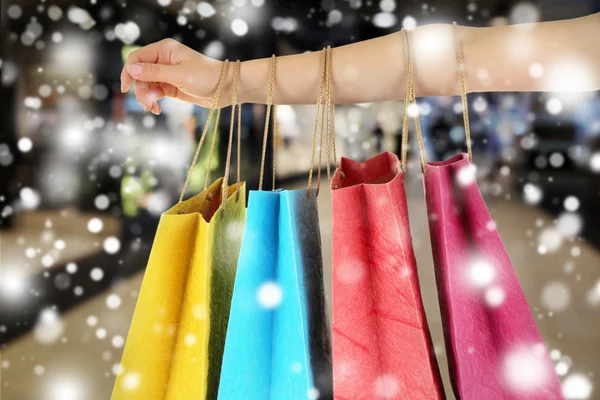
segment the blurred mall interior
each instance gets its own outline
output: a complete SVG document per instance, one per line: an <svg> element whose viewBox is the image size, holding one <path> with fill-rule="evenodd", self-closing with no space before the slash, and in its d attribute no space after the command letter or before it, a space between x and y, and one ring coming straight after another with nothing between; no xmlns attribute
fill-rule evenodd
<svg viewBox="0 0 600 400"><path fill-rule="evenodd" d="M600 11L599 0L430 0L408 1L382 0L8 0L1 3L0 229L0 293L1 399L96 400L109 398L160 213L175 203L208 113L206 109L166 99L160 117L143 112L132 92L121 95L119 77L125 56L135 48L169 36L216 59L245 60L321 49L327 45L338 46L391 33L405 26L454 21L464 25L483 26L572 18ZM600 399L600 105L600 92L580 93L489 93L468 96L477 178L552 357L567 399ZM399 152L402 101L336 107L337 154L362 161L382 151ZM415 151L411 146L407 188L412 231L426 310L444 381L449 386L421 176ZM279 135L276 145L277 187L292 189L306 186L316 106L279 106L278 117ZM429 159L441 160L466 148L460 98L419 98L418 106ZM266 106L247 104L242 113L241 172L250 189L257 189ZM188 193L199 193L207 169L214 179L223 173L230 111L224 108L215 140L217 156L209 163L207 150L202 152ZM331 301L331 207L329 190L320 190L319 207L328 296ZM265 179L270 183L272 166L267 162ZM538 66L532 65L530 74L542 74Z"/></svg>

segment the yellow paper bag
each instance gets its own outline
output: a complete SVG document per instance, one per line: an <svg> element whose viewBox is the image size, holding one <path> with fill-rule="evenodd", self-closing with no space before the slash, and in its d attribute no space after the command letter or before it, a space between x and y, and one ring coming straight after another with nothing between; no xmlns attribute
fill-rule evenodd
<svg viewBox="0 0 600 400"><path fill-rule="evenodd" d="M217 396L224 344L237 265L245 218L245 184L240 181L239 167L237 184L227 186L233 129L233 124L230 133L225 175L199 194L187 200L182 201L216 106L228 65L226 60L212 107L183 190L180 202L161 216L116 380L111 400L154 400L211 399ZM235 72L237 86L239 62ZM217 112L215 130L218 125L219 112ZM214 148L214 133L210 157ZM239 162L239 140L238 136L238 166Z"/></svg>
<svg viewBox="0 0 600 400"><path fill-rule="evenodd" d="M163 214L159 223L121 363L121 368L114 387L112 400L131 399L206 399L211 374L219 375L221 370L213 371L210 367L210 353L217 353L214 357L219 357L219 351L209 352L209 343L212 324L227 324L233 282L245 216L245 185L242 184L238 199L235 185L230 186L227 201L227 212L221 217L220 209L222 179L218 179L204 192L175 206ZM211 281L220 275L214 289L223 289L211 299ZM215 332L224 337L225 333L222 328ZM218 250L227 247L227 252ZM215 269L219 270L217 274L212 274Z"/></svg>

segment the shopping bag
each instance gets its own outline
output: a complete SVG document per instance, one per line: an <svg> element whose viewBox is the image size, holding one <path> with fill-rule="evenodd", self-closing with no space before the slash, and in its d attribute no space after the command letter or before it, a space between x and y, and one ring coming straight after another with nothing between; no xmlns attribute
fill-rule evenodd
<svg viewBox="0 0 600 400"><path fill-rule="evenodd" d="M330 343L324 292L321 247L315 189L262 191L265 153L275 71L275 57L271 64L271 73L259 187L259 191L250 191L247 217L237 271L222 366L219 394L219 400L265 400L324 399L331 398L331 376Z"/></svg>
<svg viewBox="0 0 600 400"><path fill-rule="evenodd" d="M343 399L403 398L420 399L443 399L443 389L422 302L410 230L403 175L397 155L384 153L362 163L343 158L332 182L333 238L333 327L334 387L336 398Z"/></svg>
<svg viewBox="0 0 600 400"><path fill-rule="evenodd" d="M383 153L364 162L359 162L343 158L332 180L333 240L333 328L334 391L336 399L373 399L377 398L430 400L445 398L423 306L410 230L406 195L404 187L404 172L406 168L406 143L403 144L403 165L393 153ZM408 126L403 123L403 139L408 135ZM404 121L409 121L405 112Z"/></svg>
<svg viewBox="0 0 600 400"><path fill-rule="evenodd" d="M474 166L471 162L471 146L462 55L458 44L463 113L467 138L468 154L459 154L445 161L422 163L433 256L452 384L456 396L462 400L500 399L523 400L562 399L560 383L515 273L512 264L476 183ZM425 160L420 129L417 130L421 160Z"/></svg>
<svg viewBox="0 0 600 400"><path fill-rule="evenodd" d="M216 397L225 334L245 215L245 185L239 182L228 187L227 178L220 178L201 193L182 202L191 172L182 192L180 202L161 216L120 365L112 395L112 400L129 399L151 400L156 399L211 399ZM198 154L213 114L228 66L226 61L215 100L196 153Z"/></svg>
<svg viewBox="0 0 600 400"><path fill-rule="evenodd" d="M329 340L325 310L321 251L317 207L314 194L308 200L306 190L282 191L271 192L250 191L247 217L235 284L220 382L219 399L308 399L313 392L325 395L331 390L326 378L330 373Z"/></svg>

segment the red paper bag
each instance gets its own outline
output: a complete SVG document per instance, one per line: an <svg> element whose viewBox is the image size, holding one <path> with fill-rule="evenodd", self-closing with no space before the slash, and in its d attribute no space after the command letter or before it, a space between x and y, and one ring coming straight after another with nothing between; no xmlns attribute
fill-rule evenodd
<svg viewBox="0 0 600 400"><path fill-rule="evenodd" d="M440 377L424 312L410 232L403 173L397 156L390 153L383 153L363 163L343 158L332 180L333 228L333 345L334 397L340 400L354 400L384 398L391 399L432 400L444 398Z"/></svg>

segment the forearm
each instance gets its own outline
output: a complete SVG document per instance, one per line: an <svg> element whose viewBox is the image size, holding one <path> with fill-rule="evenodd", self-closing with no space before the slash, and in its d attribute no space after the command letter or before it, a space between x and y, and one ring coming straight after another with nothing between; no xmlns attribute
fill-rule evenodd
<svg viewBox="0 0 600 400"><path fill-rule="evenodd" d="M402 95L406 81L404 62L404 43L401 36L397 33L332 49L332 74L333 78L332 101L338 104L345 104L380 101L395 98ZM278 57L276 67L274 97L274 104L316 104L320 69L321 55L319 51L295 55ZM267 87L270 59L260 59L243 62L240 72L240 95L244 102L257 103L265 103L267 96Z"/></svg>
<svg viewBox="0 0 600 400"><path fill-rule="evenodd" d="M461 39L465 63L468 92L509 91L582 91L600 90L600 13L583 18L535 24L482 28L457 27L456 31ZM406 81L404 40L401 32L333 49L333 79L332 102L339 104L359 103L403 99L405 95ZM459 84L454 34L451 25L435 24L418 27L413 32L414 39L416 92L417 96L459 95ZM319 51L277 58L274 104L312 104L316 103L320 58ZM261 59L243 62L240 74L240 95L243 102L262 103L266 102L270 59Z"/></svg>
<svg viewBox="0 0 600 400"><path fill-rule="evenodd" d="M401 36L397 33L332 49L332 74L333 78L332 101L338 104L345 104L380 101L397 98L403 94L406 81L404 62L404 43ZM277 58L274 100L275 104L315 104L317 99L317 91L320 69L321 55L319 51ZM240 79L240 94L245 102L262 103L266 101L270 59L260 59L242 63Z"/></svg>
<svg viewBox="0 0 600 400"><path fill-rule="evenodd" d="M535 91L591 91L600 90L600 13L581 18L533 24L485 28L459 28L466 38L463 46L468 86L471 92L502 91L528 92Z"/></svg>

